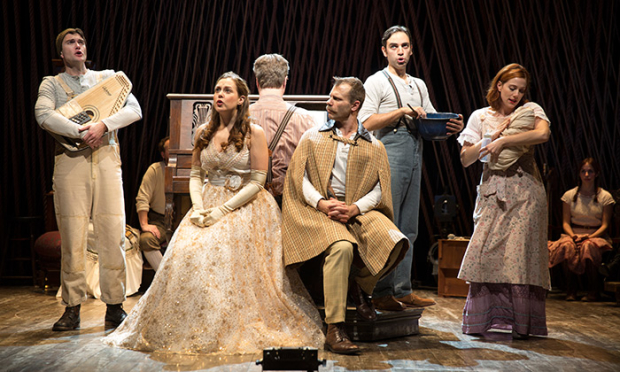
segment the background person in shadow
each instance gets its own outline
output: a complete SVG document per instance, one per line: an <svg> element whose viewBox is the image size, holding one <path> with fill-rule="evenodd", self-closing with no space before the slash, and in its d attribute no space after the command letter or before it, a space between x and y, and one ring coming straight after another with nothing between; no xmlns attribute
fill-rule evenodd
<svg viewBox="0 0 620 372"><path fill-rule="evenodd" d="M157 271L162 258L161 248L168 240L167 232L165 228L165 169L168 162L169 150L169 137L164 137L158 144L158 149L163 161L161 161L151 164L143 176L142 182L136 198L136 209L138 214L141 232L139 246L145 257L153 269Z"/></svg>
<svg viewBox="0 0 620 372"><path fill-rule="evenodd" d="M566 192L562 197L563 214L562 225L564 232L558 241L548 243L549 253L549 267L553 267L561 263L563 267L566 281L567 301L574 301L577 296L577 280L580 275L586 274L587 282L587 295L583 297L581 301L595 301L599 298L600 290L598 268L601 264L603 253L612 250L611 240L608 234L613 208L615 202L611 194L599 186L600 165L594 158L586 158L580 163L578 186Z"/></svg>

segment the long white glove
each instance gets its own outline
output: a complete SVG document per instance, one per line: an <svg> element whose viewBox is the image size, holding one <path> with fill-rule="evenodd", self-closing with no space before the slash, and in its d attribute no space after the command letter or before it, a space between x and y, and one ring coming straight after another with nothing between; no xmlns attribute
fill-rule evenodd
<svg viewBox="0 0 620 372"><path fill-rule="evenodd" d="M207 210L204 214L204 218L203 222L204 226L210 226L212 225L224 216L234 210L244 205L254 197L263 187L266 180L266 171L252 170L251 175L250 182L245 186L234 196L221 206Z"/></svg>
<svg viewBox="0 0 620 372"><path fill-rule="evenodd" d="M197 166L192 166L190 174L190 180L189 184L190 198L192 202L193 207L193 211L190 217L190 222L191 222L200 227L204 227L204 210L202 196L202 192L204 181L205 175L205 171L201 167Z"/></svg>

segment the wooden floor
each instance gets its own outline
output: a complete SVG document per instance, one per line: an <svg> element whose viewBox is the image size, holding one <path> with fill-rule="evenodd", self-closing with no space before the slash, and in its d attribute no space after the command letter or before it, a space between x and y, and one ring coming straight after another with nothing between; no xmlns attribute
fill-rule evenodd
<svg viewBox="0 0 620 372"><path fill-rule="evenodd" d="M425 370L430 371L620 371L620 309L611 302L588 303L564 301L561 293L551 293L547 302L547 315L549 336L514 342L508 333L490 333L481 338L464 335L460 331L461 313L465 299L437 297L432 291L419 291L423 295L436 298L437 305L425 310L420 321L420 335L382 342L360 344L365 351L359 356L341 356L320 350L319 357L327 360L327 365L319 371ZM220 357L176 355L138 352L110 347L100 341L106 334L103 325L105 305L98 300L91 299L82 305L80 330L68 332L52 332L51 327L63 312L63 308L54 296L29 287L0 287L0 371L262 371L254 362L262 355ZM136 303L140 296L132 296L124 304L129 311Z"/></svg>

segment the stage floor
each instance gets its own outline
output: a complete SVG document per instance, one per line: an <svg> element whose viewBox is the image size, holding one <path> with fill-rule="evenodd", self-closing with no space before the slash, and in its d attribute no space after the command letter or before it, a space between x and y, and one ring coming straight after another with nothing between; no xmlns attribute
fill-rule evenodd
<svg viewBox="0 0 620 372"><path fill-rule="evenodd" d="M611 302L588 303L564 301L561 293L550 293L547 304L548 337L537 337L522 341L513 341L509 333L490 333L482 337L462 335L460 325L464 298L443 298L430 291L417 291L422 295L436 299L438 305L425 309L420 320L420 335L374 343L359 343L364 352L358 356L343 356L320 350L319 357L328 361L319 371L369 371L384 370L407 371L414 370L439 371L620 371L620 309ZM0 371L257 371L262 371L255 363L262 355L214 357L205 356L169 355L158 353L146 353L109 347L100 341L107 334L103 325L105 306L101 301L90 299L82 305L80 330L65 332L52 332L52 325L62 314L63 308L55 297L30 287L0 287ZM125 307L128 311L138 302L139 294L125 301Z"/></svg>

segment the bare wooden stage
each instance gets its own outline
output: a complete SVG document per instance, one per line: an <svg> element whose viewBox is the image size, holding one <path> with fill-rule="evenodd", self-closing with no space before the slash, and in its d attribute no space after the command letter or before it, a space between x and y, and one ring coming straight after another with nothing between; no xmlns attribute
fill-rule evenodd
<svg viewBox="0 0 620 372"><path fill-rule="evenodd" d="M426 296L436 298L437 305L425 310L420 320L420 334L404 338L360 344L364 352L358 356L342 356L320 350L319 357L329 361L319 371L365 371L384 370L407 371L413 370L442 371L620 371L620 308L614 306L614 302L585 303L564 301L561 293L551 293L547 302L547 313L549 336L513 341L509 333L489 333L482 337L463 336L460 329L461 315L464 299L437 297L432 291L419 291ZM90 299L82 305L80 330L65 332L52 332L52 325L62 313L63 308L55 297L29 287L0 287L0 371L246 371L262 371L254 362L262 355L250 355L217 357L201 355L170 355L159 353L146 353L109 347L100 341L106 334L103 324L105 305L99 300ZM136 304L140 296L132 296L124 304L128 311Z"/></svg>

